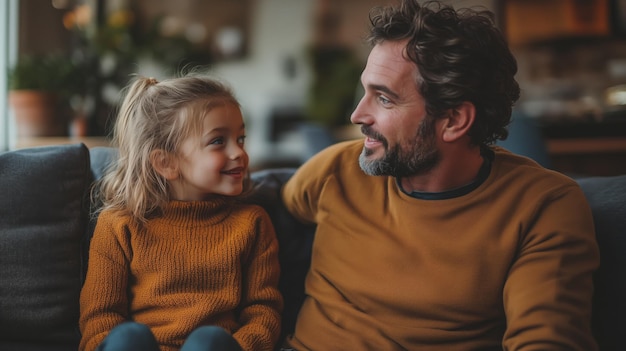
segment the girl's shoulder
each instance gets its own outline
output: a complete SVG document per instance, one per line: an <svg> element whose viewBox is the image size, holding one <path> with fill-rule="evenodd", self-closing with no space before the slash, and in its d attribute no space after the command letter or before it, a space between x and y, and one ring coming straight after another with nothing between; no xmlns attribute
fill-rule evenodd
<svg viewBox="0 0 626 351"><path fill-rule="evenodd" d="M127 256L130 255L131 239L131 235L139 230L139 227L129 214L110 209L104 209L98 214L95 227L91 238L90 247L101 252L107 252L111 250L111 246L125 250Z"/></svg>
<svg viewBox="0 0 626 351"><path fill-rule="evenodd" d="M138 226L137 223L129 212L119 210L111 209L104 209L96 216L96 228L106 228L115 232L125 232L129 230L137 230Z"/></svg>
<svg viewBox="0 0 626 351"><path fill-rule="evenodd" d="M131 221L131 216L128 212L120 210L107 208L101 210L97 216L99 222L100 221L125 222Z"/></svg>

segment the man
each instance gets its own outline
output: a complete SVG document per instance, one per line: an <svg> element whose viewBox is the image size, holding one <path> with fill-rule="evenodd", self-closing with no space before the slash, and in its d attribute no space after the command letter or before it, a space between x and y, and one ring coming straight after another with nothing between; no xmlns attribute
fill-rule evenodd
<svg viewBox="0 0 626 351"><path fill-rule="evenodd" d="M415 0L405 0L397 7L389 7L372 14L369 41L374 45L361 78L365 93L350 119L360 126L365 139L337 144L319 153L302 166L283 188L282 197L289 211L299 219L317 224L311 266L306 282L307 297L300 312L294 333L288 340L288 348L306 350L597 350L590 329L592 274L600 262L590 210L582 192L574 181L554 171L545 170L535 162L490 145L506 137L512 106L519 96L519 87L514 78L518 66L488 12L460 11L435 3L421 5Z"/></svg>

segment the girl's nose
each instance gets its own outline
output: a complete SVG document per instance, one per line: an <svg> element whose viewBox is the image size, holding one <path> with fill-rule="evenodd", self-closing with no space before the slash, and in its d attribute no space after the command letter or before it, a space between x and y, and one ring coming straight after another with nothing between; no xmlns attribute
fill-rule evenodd
<svg viewBox="0 0 626 351"><path fill-rule="evenodd" d="M235 144L231 149L229 152L230 158L234 160L238 159L246 155L246 152L243 146L244 145Z"/></svg>

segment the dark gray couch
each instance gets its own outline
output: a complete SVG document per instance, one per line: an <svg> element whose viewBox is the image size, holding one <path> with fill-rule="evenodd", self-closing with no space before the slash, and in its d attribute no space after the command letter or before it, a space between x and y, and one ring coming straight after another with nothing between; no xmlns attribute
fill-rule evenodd
<svg viewBox="0 0 626 351"><path fill-rule="evenodd" d="M94 148L90 150L81 144L17 150L0 154L0 278L0 350L75 350L79 339L78 324L78 298L86 267L88 246L94 222L90 216L89 188L93 181L102 174L103 168L115 151L108 148ZM596 276L596 289L593 320L595 333L603 350L626 350L621 339L625 333L626 293L626 175L614 177L583 178L578 180L587 195L593 210L602 257L601 267ZM281 285L286 304L283 320L284 333L292 332L296 314L303 297L303 280L308 267L314 227L300 224L287 214L280 204L279 191L281 184L292 175L293 169L272 169L253 173L252 178L255 185L250 201L264 206L274 221L281 248L280 259L282 268Z"/></svg>

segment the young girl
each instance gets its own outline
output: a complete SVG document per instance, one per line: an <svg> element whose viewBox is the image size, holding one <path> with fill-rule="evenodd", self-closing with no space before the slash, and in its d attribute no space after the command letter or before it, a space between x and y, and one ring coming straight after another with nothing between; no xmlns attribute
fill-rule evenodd
<svg viewBox="0 0 626 351"><path fill-rule="evenodd" d="M249 159L244 149L245 129L239 105L229 89L214 80L199 76L187 76L158 82L151 78L137 78L129 87L114 129L114 144L120 149L117 163L102 179L99 194L103 204L90 246L89 265L80 300L81 350L272 350L279 337L282 299L277 287L279 275L278 246L268 214L260 207L236 202L235 197L243 193Z"/></svg>

